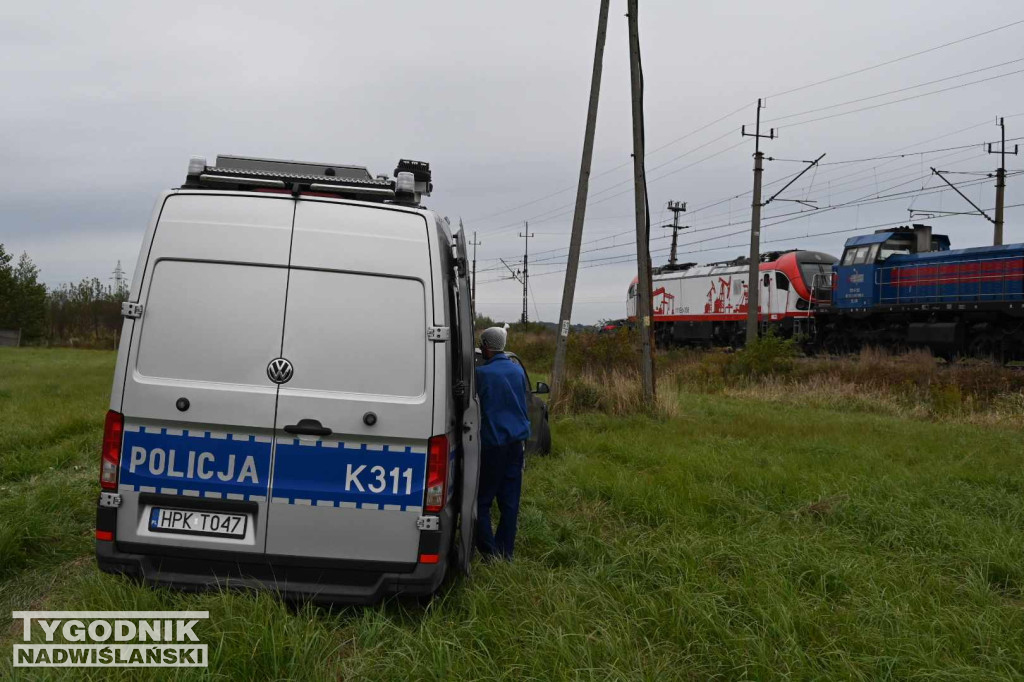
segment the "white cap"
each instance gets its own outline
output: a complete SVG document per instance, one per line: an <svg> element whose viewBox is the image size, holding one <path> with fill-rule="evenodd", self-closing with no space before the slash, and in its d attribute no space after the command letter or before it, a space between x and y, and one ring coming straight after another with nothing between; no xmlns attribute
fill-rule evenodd
<svg viewBox="0 0 1024 682"><path fill-rule="evenodd" d="M499 352L504 351L507 338L507 332L503 329L499 327L491 327L481 332L481 347L492 351Z"/></svg>

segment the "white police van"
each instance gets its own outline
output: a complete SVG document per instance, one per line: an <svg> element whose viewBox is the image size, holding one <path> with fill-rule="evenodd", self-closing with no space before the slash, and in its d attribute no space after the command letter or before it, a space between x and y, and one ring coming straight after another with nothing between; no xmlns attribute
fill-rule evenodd
<svg viewBox="0 0 1024 682"><path fill-rule="evenodd" d="M419 205L432 186L427 163L400 160L393 180L359 167L219 156L214 166L193 158L184 185L159 197L143 243L127 304L103 446L95 549L101 570L136 576L152 583L192 589L221 585L270 588L289 598L368 603L390 594L430 595L452 566L468 573L472 550L478 465L478 409L473 382L473 325L464 233L452 236L448 221Z"/></svg>

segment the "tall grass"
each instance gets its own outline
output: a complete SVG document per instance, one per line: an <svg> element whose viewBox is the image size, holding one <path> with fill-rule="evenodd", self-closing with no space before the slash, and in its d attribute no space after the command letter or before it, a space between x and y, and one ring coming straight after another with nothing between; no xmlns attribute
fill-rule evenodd
<svg viewBox="0 0 1024 682"><path fill-rule="evenodd" d="M560 409L572 414L596 412L618 417L640 414L647 414L665 419L678 416L680 387L672 377L662 379L656 402L652 409L646 406L638 373L621 370L598 371L593 369L586 369L568 378L563 395L560 399Z"/></svg>
<svg viewBox="0 0 1024 682"><path fill-rule="evenodd" d="M554 454L528 460L515 563L475 564L473 579L451 581L428 606L392 600L371 608L287 607L268 594L217 592L192 595L150 588L97 572L91 554L100 429L114 356L109 352L0 350L1 520L13 529L19 558L0 573L0 609L209 610L212 618L195 629L211 650L209 670L12 669L10 651L21 630L0 622L0 679L266 680L445 680L886 679L1017 680L1024 673L1024 476L1019 428L982 427L952 419L928 420L775 399L790 381L837 383L867 390L876 377L864 367L836 369L851 376L801 378L802 360L785 376L740 376L707 361L731 355L662 354L662 368L677 367L675 417L571 413L554 422ZM919 389L944 373L923 362L911 374ZM863 362L898 363L898 358L868 356ZM83 434L75 433L76 420L92 420ZM683 372L706 371L705 385Z"/></svg>
<svg viewBox="0 0 1024 682"><path fill-rule="evenodd" d="M935 358L925 349L896 354L870 347L851 357L803 357L791 341L768 335L741 351L678 349L656 352L659 399L655 413L670 415L681 391L753 397L799 406L808 405L896 414L910 418L947 419L983 424L1024 425L1024 371L983 361L946 362ZM568 381L560 404L552 407L557 415L596 412L619 416L646 412L640 393L639 359L635 332L622 330L612 334L576 334L570 337ZM553 356L555 336L544 331L509 335L509 348L518 353L531 370L548 371Z"/></svg>

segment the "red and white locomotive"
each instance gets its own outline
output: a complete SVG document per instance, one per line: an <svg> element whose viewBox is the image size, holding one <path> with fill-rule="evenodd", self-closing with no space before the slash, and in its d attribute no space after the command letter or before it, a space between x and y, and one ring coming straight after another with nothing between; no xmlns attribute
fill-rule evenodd
<svg viewBox="0 0 1024 682"><path fill-rule="evenodd" d="M665 266L654 270L652 281L654 331L658 344L741 345L744 339L749 297L749 262L747 258L739 258L732 261L699 265L692 263ZM759 320L763 331L770 329L785 337L813 333L812 286L821 286L837 259L822 252L793 250L762 254L759 266ZM633 321L636 317L637 281L635 277L628 290L627 315Z"/></svg>

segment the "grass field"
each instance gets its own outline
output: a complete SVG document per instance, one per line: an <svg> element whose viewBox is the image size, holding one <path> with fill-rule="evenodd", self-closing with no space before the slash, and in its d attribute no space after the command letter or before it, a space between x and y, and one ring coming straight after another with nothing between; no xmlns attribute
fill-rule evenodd
<svg viewBox="0 0 1024 682"><path fill-rule="evenodd" d="M941 423L838 408L801 409L792 402L681 392L676 419L579 415L555 423L553 456L528 463L517 561L512 564L476 565L473 580L455 582L427 607L393 601L373 608L289 609L268 595L217 593L190 596L145 588L97 572L91 556L99 442L114 356L100 351L0 350L0 609L204 609L212 618L196 630L211 649L209 670L48 670L28 675L10 668L10 647L21 627L0 628L0 677L155 679L651 679L1021 679L1024 675L1024 444L1021 427Z"/></svg>

